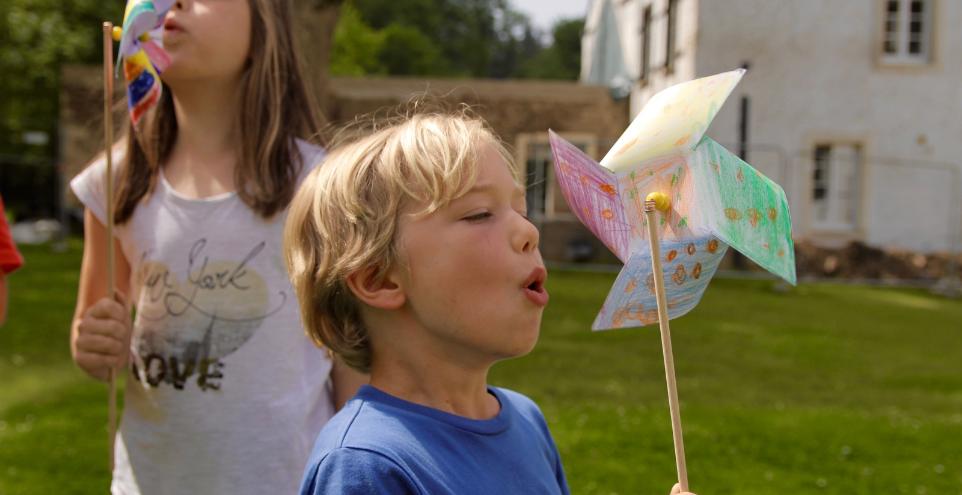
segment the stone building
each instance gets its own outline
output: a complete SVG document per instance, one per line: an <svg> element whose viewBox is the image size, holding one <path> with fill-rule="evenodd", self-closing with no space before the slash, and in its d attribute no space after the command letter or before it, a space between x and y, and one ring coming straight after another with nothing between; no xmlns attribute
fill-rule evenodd
<svg viewBox="0 0 962 495"><path fill-rule="evenodd" d="M962 3L948 0L816 0L794 1L748 0L592 0L583 40L582 81L604 85L630 97L630 112L633 117L654 93L672 84L745 66L750 69L716 118L707 134L736 153L742 149L750 162L785 188L790 202L796 240L837 248L850 242L925 253L962 250L962 121L958 117L962 102L962 59L956 53L962 45L962 31L954 28L962 18Z"/></svg>

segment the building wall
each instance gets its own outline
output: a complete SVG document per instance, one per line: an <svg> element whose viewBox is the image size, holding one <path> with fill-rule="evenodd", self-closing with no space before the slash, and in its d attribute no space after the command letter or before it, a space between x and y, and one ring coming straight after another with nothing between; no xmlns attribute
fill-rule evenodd
<svg viewBox="0 0 962 495"><path fill-rule="evenodd" d="M750 142L777 146L788 155L781 174L787 176L797 232L802 237L826 241L856 239L878 246L926 251L958 248L962 192L958 177L962 152L962 124L957 115L962 106L962 60L954 53L962 44L962 32L953 28L962 18L962 3L944 0L934 1L932 62L922 67L892 66L881 61L884 4L882 0L781 2L761 0L740 0L725 2L700 1L697 70L699 76L724 71L748 61L751 68L731 100L747 94L750 98ZM859 220L855 232L820 232L812 218L812 154L815 143L850 142L859 144L863 157L859 179ZM737 101L729 101L709 131L719 142L734 142L738 115Z"/></svg>
<svg viewBox="0 0 962 495"><path fill-rule="evenodd" d="M593 0L586 21L586 27L582 45L582 80L587 77L589 66L595 62L592 58L598 30L603 29L602 16L603 3L608 2L615 12L619 37L622 43L623 62L632 82L630 97L630 116L637 115L645 101L660 90L677 83L689 80L695 77L698 17L699 3L694 0L677 0L678 15L675 34L674 65L671 71L666 69L668 29L667 13L669 0ZM642 43L641 38L644 10L647 6L651 9L649 68L646 79L642 80Z"/></svg>
<svg viewBox="0 0 962 495"><path fill-rule="evenodd" d="M632 87L630 110L632 116L637 115L649 99L658 92L672 85L696 78L696 55L697 55L699 3L693 0L678 0L676 25L674 35L673 66L671 70L667 69L669 24L667 15L669 0L634 0L622 4L625 32L630 35L626 51L626 62L636 76L637 83ZM646 7L651 8L651 23L648 74L645 80L640 79L641 74L642 46L641 37L643 12Z"/></svg>
<svg viewBox="0 0 962 495"><path fill-rule="evenodd" d="M881 247L923 251L962 250L962 121L957 116L962 104L962 59L955 53L962 44L962 31L953 28L962 20L962 3L951 0L934 0L931 62L921 66L892 65L882 62L881 53L885 0L834 1L830 0L782 1L760 0L679 0L677 71L671 75L662 70L665 23L663 17L665 0L632 0L616 3L624 14L618 16L625 49L627 66L638 72L641 8L653 5L652 72L647 84L637 83L631 97L631 115L636 115L653 93L673 83L730 70L748 63L749 71L718 114L707 134L737 153L742 96L748 98L748 161L785 188L791 205L796 238L834 247L855 240ZM858 150L858 171L853 188L857 213L854 228L827 228L816 223L813 199L814 146L828 144Z"/></svg>

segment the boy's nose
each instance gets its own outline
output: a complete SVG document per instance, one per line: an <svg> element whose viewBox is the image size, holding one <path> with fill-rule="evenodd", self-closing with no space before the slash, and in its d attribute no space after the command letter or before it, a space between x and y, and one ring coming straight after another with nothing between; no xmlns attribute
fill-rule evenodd
<svg viewBox="0 0 962 495"><path fill-rule="evenodd" d="M540 236L539 232L533 223L528 219L518 214L519 225L515 232L513 241L515 248L521 252L526 253L536 250L538 248Z"/></svg>

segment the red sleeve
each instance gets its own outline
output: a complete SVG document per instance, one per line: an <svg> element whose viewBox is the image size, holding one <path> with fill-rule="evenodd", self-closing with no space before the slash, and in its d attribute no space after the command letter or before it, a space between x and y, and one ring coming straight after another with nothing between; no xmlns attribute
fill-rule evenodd
<svg viewBox="0 0 962 495"><path fill-rule="evenodd" d="M8 274L20 268L23 264L23 259L12 239L4 211L2 200L0 198L0 271L4 274Z"/></svg>

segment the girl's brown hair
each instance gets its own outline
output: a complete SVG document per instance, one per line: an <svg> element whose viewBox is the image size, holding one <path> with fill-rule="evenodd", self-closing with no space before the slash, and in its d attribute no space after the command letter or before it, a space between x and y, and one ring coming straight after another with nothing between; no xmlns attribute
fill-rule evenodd
<svg viewBox="0 0 962 495"><path fill-rule="evenodd" d="M296 51L291 0L248 0L251 10L251 32L249 62L242 75L237 121L240 138L240 153L234 176L238 198L264 218L269 218L286 207L294 194L297 177L303 165L295 143L295 137L306 138L315 135L320 125L315 102ZM165 85L162 97L155 109L143 117L139 131L128 123L125 162L118 172L118 187L114 202L116 224L122 224L129 220L139 202L154 190L161 164L168 158L176 138L177 124L170 90Z"/></svg>

